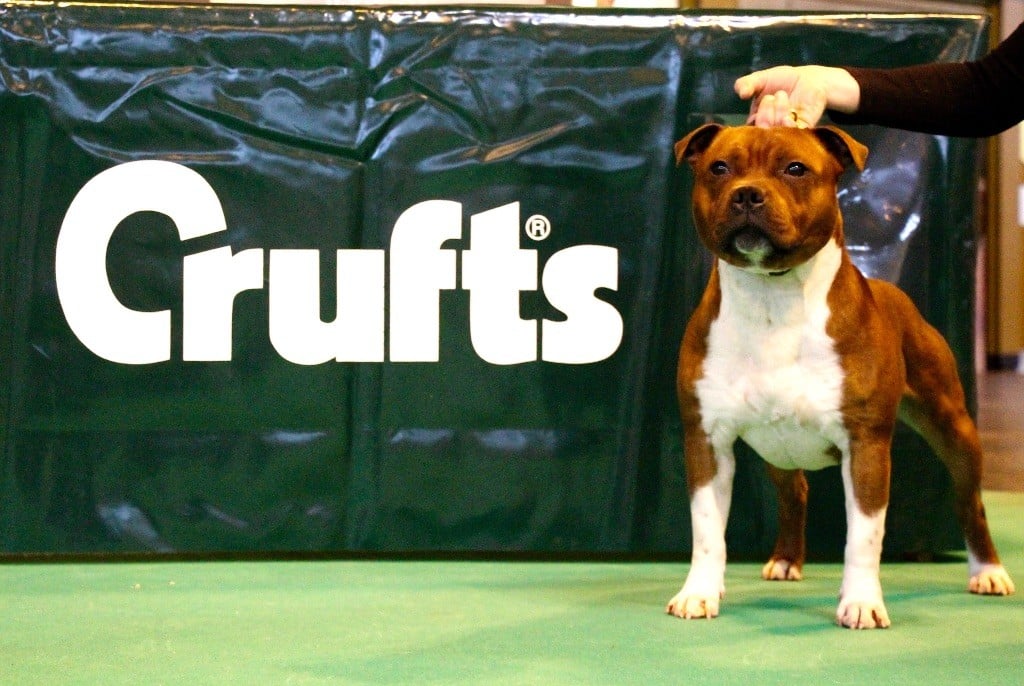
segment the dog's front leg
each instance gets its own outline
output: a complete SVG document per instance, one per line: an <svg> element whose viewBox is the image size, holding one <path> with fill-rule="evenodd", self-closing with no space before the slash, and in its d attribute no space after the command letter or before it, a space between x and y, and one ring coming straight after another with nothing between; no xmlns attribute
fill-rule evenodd
<svg viewBox="0 0 1024 686"><path fill-rule="evenodd" d="M692 553L691 566L683 587L669 602L666 609L668 613L681 618L713 618L719 614L719 604L724 592L724 578L726 562L725 530L728 518L735 464L731 441L714 448L702 428L698 425L687 427L685 441L687 475L691 506L692 532Z"/></svg>
<svg viewBox="0 0 1024 686"><path fill-rule="evenodd" d="M880 565L889 487L890 443L880 440L871 441L853 440L849 449L844 452L841 466L847 517L847 537L844 558L843 577L836 621L842 626L855 629L886 628L891 624L884 604L880 578Z"/></svg>

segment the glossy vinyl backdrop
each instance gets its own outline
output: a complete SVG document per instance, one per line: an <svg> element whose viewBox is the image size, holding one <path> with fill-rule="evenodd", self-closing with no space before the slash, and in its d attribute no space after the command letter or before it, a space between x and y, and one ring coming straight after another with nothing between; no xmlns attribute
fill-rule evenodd
<svg viewBox="0 0 1024 686"><path fill-rule="evenodd" d="M970 58L984 47L987 23L980 17L704 15L460 9L406 10L17 3L0 6L0 396L3 460L0 475L0 550L7 553L464 551L586 553L681 553L689 548L689 520L674 392L675 356L683 325L703 286L709 263L691 230L687 172L674 169L671 143L708 118L740 121L747 107L732 94L731 81L748 70L780 63L835 62L881 65ZM865 173L846 176L841 193L851 251L866 272L899 282L952 343L971 386L977 145L967 141L865 128L851 131L873 150ZM268 287L272 251L319 250L321 317L329 323L348 301L338 287L337 250L377 250L394 278L390 236L404 211L434 199L458 202L462 229L442 244L455 282L436 297L438 361L298 364L283 358L271 340ZM120 222L105 253L112 294L130 310L170 312L169 360L125 365L97 356L72 330L58 295L55 259L58 234L72 201L90 179L118 164L142 160L170 161L197 172L217 195L227 229L183 241L165 213L141 211ZM514 364L489 364L475 349L465 272L474 216L518 202L518 248L534 255L538 280L521 288L519 318L537 327L538 359ZM545 323L565 321L542 277L554 255L584 244L616 250L616 281L590 298L617 311L623 331L612 355L583 365L544 361ZM260 251L262 275L232 301L230 361L183 360L183 266L188 256L223 248ZM897 554L941 550L957 544L947 478L922 443L899 434L886 551ZM774 497L756 458L743 454L728 537L733 554L761 554L774 538ZM838 472L832 469L812 479L810 546L820 554L839 554L845 529ZM524 230L533 215L544 217L550 236L533 242Z"/></svg>

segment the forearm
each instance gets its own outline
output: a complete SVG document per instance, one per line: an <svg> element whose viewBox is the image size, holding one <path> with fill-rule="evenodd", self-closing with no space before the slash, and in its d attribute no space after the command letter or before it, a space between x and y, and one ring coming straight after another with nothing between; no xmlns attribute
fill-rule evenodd
<svg viewBox="0 0 1024 686"><path fill-rule="evenodd" d="M829 116L838 124L872 124L942 135L967 136L985 136L997 133L1016 123L1015 115L994 109L996 98L980 93L967 65L960 63L951 63L892 69L871 69L847 68L860 87L860 101L855 112L851 113L829 108Z"/></svg>
<svg viewBox="0 0 1024 686"><path fill-rule="evenodd" d="M1024 119L1024 27L1019 27L1007 40L981 60L967 63L938 63L892 69L847 68L860 87L860 103L854 112L840 108L829 109L832 120L843 124L870 123L935 134L979 137L992 135L1010 127Z"/></svg>

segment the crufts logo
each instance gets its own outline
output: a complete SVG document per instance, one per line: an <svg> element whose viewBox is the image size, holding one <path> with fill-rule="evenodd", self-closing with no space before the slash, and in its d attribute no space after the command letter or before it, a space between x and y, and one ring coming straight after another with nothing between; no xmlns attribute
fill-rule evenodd
<svg viewBox="0 0 1024 686"><path fill-rule="evenodd" d="M266 260L270 342L283 358L306 366L326 362L384 362L386 331L388 359L394 362L435 362L439 360L439 291L457 287L457 251L441 247L446 241L462 238L462 205L449 200L430 200L413 205L399 216L392 232L389 256L381 249L343 249L337 251L337 312L334 321L323 322L320 315L319 250L273 248L265 261L263 248L234 251L227 245L183 257L182 358L188 361L228 361L232 355L232 325L234 297L244 290L263 289ZM520 316L520 292L538 289L538 251L520 248L519 203L511 203L470 217L470 245L461 255L461 287L469 292L470 338L477 355L492 364L509 365L541 359L552 363L581 364L603 361L618 349L624 329L620 312L595 294L596 289L618 289L618 252L609 246L579 245L556 251L545 264L539 280L546 299L565 316L563 320L523 320ZM172 319L170 310L140 311L124 306L112 291L106 267L106 248L119 223L134 212L153 211L171 217L182 241L226 230L224 212L212 187L195 171L169 161L138 161L118 165L97 175L80 190L66 213L56 245L56 285L60 302L72 331L95 354L117 363L142 364L166 361L171 356ZM535 239L544 237L544 217L531 217L526 223L526 233Z"/></svg>

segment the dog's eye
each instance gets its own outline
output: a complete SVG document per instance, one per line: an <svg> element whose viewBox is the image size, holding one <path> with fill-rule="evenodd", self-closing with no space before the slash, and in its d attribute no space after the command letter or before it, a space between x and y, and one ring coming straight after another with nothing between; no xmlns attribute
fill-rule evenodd
<svg viewBox="0 0 1024 686"><path fill-rule="evenodd" d="M785 172L788 176L801 177L809 170L803 163L797 162L792 162L786 167Z"/></svg>
<svg viewBox="0 0 1024 686"><path fill-rule="evenodd" d="M714 162L710 165L709 170L712 175L719 176L727 174L729 170L728 164L723 161L719 160Z"/></svg>

